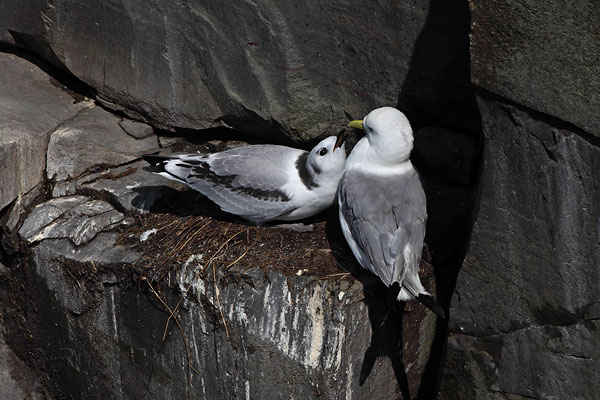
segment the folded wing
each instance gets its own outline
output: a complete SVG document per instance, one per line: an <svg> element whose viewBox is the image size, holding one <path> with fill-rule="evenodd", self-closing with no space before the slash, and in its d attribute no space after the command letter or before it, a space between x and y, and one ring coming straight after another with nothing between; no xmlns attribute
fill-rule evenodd
<svg viewBox="0 0 600 400"><path fill-rule="evenodd" d="M377 187L373 186L374 179L362 173L350 170L346 172L343 178L339 196L342 227L352 236L348 241L355 255L362 266L379 276L384 283L389 286L394 282L398 282L412 292L412 286L419 285L418 270L423 244L426 219L426 205L425 196L416 173L386 178L377 177Z"/></svg>

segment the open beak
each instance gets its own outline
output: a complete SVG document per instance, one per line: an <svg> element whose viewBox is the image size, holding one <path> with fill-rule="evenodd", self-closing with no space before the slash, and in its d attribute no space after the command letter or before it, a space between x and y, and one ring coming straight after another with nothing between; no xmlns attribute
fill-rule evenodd
<svg viewBox="0 0 600 400"><path fill-rule="evenodd" d="M338 134L336 138L336 141L333 148L333 151L337 150L336 149L341 147L345 141L347 136L346 131L346 129L342 129Z"/></svg>
<svg viewBox="0 0 600 400"><path fill-rule="evenodd" d="M363 120L353 120L348 123L348 126L354 128L364 130Z"/></svg>

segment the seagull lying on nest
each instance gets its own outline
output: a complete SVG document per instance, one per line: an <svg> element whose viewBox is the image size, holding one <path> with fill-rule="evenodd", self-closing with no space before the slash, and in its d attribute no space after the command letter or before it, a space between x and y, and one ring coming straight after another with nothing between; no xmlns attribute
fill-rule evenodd
<svg viewBox="0 0 600 400"><path fill-rule="evenodd" d="M147 170L178 182L183 183L200 192L218 205L226 212L240 216L258 225L271 220L293 221L309 217L322 211L333 204L338 184L346 159L344 143L344 130L337 136L331 136L323 140L309 152L303 150L277 145L254 145L236 148L213 154L178 155L164 156L146 155L142 157L151 165Z"/></svg>
<svg viewBox="0 0 600 400"><path fill-rule="evenodd" d="M376 274L390 288L392 295L400 301L416 299L436 313L439 317L444 318L444 311L434 298L423 288L418 275L427 218L425 195L418 174L409 159L413 144L413 134L409 122L403 113L392 107L383 107L371 111L364 119L351 121L348 126L365 130L367 134L354 147L346 162L338 193L339 217L343 233L354 255L362 267Z"/></svg>

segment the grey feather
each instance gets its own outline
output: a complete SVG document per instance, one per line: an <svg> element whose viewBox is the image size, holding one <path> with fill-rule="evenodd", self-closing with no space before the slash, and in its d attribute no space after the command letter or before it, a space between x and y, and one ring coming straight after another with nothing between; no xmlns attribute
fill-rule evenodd
<svg viewBox="0 0 600 400"><path fill-rule="evenodd" d="M406 282L412 286L414 279L408 277L414 275L418 278L418 269L423 243L427 215L425 195L416 172L386 178L377 176L377 187L373 187L373 178L361 172L351 170L345 172L341 182L339 195L342 224L347 226L355 243L350 245L356 247L357 259L362 266L379 276L388 287L394 282ZM414 251L404 251L408 245Z"/></svg>

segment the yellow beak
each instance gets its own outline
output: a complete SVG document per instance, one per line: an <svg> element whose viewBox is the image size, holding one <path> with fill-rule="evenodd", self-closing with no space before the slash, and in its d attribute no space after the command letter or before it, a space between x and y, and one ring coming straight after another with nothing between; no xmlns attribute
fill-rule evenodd
<svg viewBox="0 0 600 400"><path fill-rule="evenodd" d="M359 129L364 130L363 121L364 120L353 120L348 123L349 128L350 127Z"/></svg>

